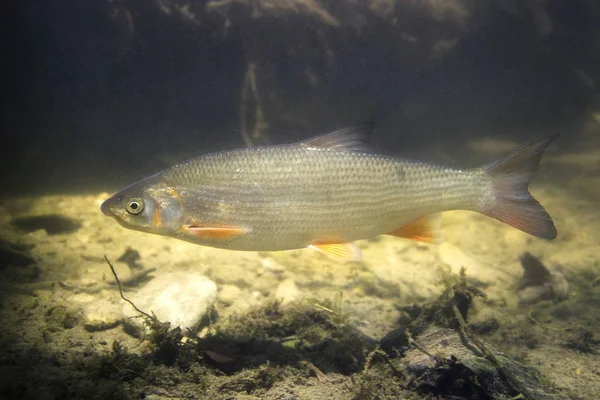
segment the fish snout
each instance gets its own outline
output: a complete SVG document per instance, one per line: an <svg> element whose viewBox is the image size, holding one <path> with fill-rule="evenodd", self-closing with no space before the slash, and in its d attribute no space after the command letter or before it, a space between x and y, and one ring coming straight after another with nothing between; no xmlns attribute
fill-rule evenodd
<svg viewBox="0 0 600 400"><path fill-rule="evenodd" d="M114 202L114 198L111 197L103 202L101 205L101 210L104 215L109 216L113 216L113 214L111 211L112 206Z"/></svg>

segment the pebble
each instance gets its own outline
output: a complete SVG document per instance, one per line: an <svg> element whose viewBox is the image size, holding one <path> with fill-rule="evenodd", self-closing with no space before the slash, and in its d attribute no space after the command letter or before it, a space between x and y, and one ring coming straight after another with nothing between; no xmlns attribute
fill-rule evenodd
<svg viewBox="0 0 600 400"><path fill-rule="evenodd" d="M116 327L122 321L121 305L104 299L100 299L96 296L85 293L78 293L71 297L69 300L72 305L78 305L83 312L83 326L86 331L91 332L104 331Z"/></svg>
<svg viewBox="0 0 600 400"><path fill-rule="evenodd" d="M551 291L552 297L554 302L559 302L568 299L569 295L569 284L563 273L556 269L554 269L552 279L552 284Z"/></svg>
<svg viewBox="0 0 600 400"><path fill-rule="evenodd" d="M275 293L275 298L279 300L283 306L295 301L299 298L300 293L295 283L292 279L284 279L278 286Z"/></svg>
<svg viewBox="0 0 600 400"><path fill-rule="evenodd" d="M115 303L104 299L96 299L84 308L84 317L83 326L86 331L91 332L105 331L106 330L111 329L117 326L122 322L121 303L121 299L119 299L119 303Z"/></svg>
<svg viewBox="0 0 600 400"><path fill-rule="evenodd" d="M237 286L233 285L223 285L219 291L218 296L218 300L225 305L229 306L235 302L235 301L241 297L242 291Z"/></svg>
<svg viewBox="0 0 600 400"><path fill-rule="evenodd" d="M110 311L106 310L99 310L96 312L89 313L85 315L85 320L83 325L85 330L89 332L94 332L103 331L114 328L121 322L120 315Z"/></svg>
<svg viewBox="0 0 600 400"><path fill-rule="evenodd" d="M153 280L134 293L128 294L128 298L141 310L149 314L153 314L162 322L170 322L172 328L180 327L184 332L188 329L194 330L217 297L217 287L215 283L206 277L192 272L166 272L168 273L157 274ZM145 327L139 313L129 304L124 304L122 309L126 331L135 334L140 334Z"/></svg>
<svg viewBox="0 0 600 400"><path fill-rule="evenodd" d="M242 298L238 298L238 299L234 301L228 309L228 311L230 311L233 313L243 314L250 310L251 306L246 300Z"/></svg>
<svg viewBox="0 0 600 400"><path fill-rule="evenodd" d="M262 260L262 265L265 269L274 273L281 273L285 272L285 267L273 259L271 258L266 258Z"/></svg>
<svg viewBox="0 0 600 400"><path fill-rule="evenodd" d="M532 305L541 301L547 300L551 299L551 290L549 286L545 285L541 286L533 286L527 287L523 289L518 292L519 304L521 306L527 306Z"/></svg>
<svg viewBox="0 0 600 400"><path fill-rule="evenodd" d="M39 229L34 231L33 231L23 236L26 238L34 242L43 241L48 239L48 235L45 229Z"/></svg>

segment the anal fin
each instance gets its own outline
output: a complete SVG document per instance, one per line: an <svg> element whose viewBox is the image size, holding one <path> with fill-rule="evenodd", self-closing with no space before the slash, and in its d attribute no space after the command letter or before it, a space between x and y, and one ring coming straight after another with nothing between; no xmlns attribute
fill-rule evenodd
<svg viewBox="0 0 600 400"><path fill-rule="evenodd" d="M362 253L360 249L353 243L315 243L308 246L310 248L312 248L329 255L351 261L362 261Z"/></svg>
<svg viewBox="0 0 600 400"><path fill-rule="evenodd" d="M444 241L443 235L440 230L441 214L431 214L416 220L388 234L389 235L423 242L440 244Z"/></svg>

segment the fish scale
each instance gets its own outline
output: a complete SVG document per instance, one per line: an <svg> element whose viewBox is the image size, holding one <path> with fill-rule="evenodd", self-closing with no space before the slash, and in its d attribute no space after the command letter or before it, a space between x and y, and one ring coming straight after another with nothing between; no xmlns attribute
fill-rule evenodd
<svg viewBox="0 0 600 400"><path fill-rule="evenodd" d="M297 146L275 146L271 147L242 149L196 158L175 166L162 174L167 185L179 190L185 211L192 219L204 223L251 227L251 233L219 243L224 247L233 246L239 249L271 250L306 247L317 236L345 241L351 241L380 234L382 228L390 232L424 215L447 209L468 208L487 186L481 184L482 174L476 171L469 173L363 152L341 152L336 150L305 148Z"/></svg>

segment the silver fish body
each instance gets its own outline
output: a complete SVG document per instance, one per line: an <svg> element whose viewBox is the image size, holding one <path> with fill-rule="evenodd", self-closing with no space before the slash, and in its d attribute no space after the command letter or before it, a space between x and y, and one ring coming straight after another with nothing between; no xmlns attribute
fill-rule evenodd
<svg viewBox="0 0 600 400"><path fill-rule="evenodd" d="M373 126L364 123L296 144L245 148L208 154L182 162L125 189L106 201L102 206L103 213L115 217L125 227L174 237L199 244L235 250L273 251L301 248L312 245L346 243L383 234L412 237L411 230L402 232L401 228L435 213L457 209L477 211L492 216L537 236L551 238L557 235L551 219L542 207L527 193L527 187L544 149L552 138L543 139L504 159L481 168L462 170L432 165L373 153L363 147ZM138 198L144 210L132 214L125 202Z"/></svg>

